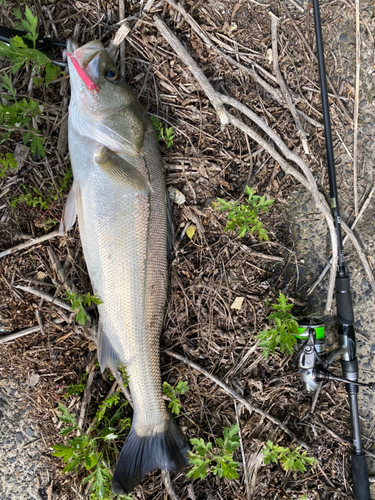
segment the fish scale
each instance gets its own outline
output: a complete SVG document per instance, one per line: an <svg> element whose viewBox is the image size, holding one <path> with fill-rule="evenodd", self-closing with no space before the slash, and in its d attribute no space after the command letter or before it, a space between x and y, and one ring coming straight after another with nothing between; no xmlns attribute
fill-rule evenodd
<svg viewBox="0 0 375 500"><path fill-rule="evenodd" d="M74 181L71 193L68 197L62 229L68 230L73 224L77 211L83 250L94 293L104 302L99 307L98 357L102 370L109 365L126 364L134 406L133 424L116 466L112 487L115 494L129 493L146 473L155 468L167 470L180 470L187 462L186 453L188 449L185 438L167 409L162 395L159 355L159 339L162 328L168 288L167 237L168 232L165 171L153 129L140 104L119 75L117 82L110 82L105 76L109 67L113 73L117 70L100 42L95 41L77 49L75 43L69 42L76 59L99 89L99 95L91 95L73 66L69 61L72 95L69 111L69 145Z"/></svg>

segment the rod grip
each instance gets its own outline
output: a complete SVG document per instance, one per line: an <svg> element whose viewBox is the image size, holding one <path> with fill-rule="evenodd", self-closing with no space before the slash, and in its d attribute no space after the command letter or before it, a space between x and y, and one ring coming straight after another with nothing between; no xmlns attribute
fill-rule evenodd
<svg viewBox="0 0 375 500"><path fill-rule="evenodd" d="M369 481L367 469L366 458L365 453L358 455L352 454L352 474L353 482L354 500L371 500Z"/></svg>
<svg viewBox="0 0 375 500"><path fill-rule="evenodd" d="M354 323L354 315L353 310L352 299L350 289L350 281L348 276L343 277L339 276L336 279L336 292L337 314L337 320L338 324L344 324L349 325Z"/></svg>

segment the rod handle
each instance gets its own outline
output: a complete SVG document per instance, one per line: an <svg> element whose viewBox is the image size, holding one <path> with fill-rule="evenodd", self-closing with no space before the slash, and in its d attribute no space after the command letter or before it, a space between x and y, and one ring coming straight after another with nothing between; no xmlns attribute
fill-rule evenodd
<svg viewBox="0 0 375 500"><path fill-rule="evenodd" d="M343 324L350 325L354 323L354 317L352 299L350 289L350 280L348 276L336 276L336 292L337 314L337 323L343 325Z"/></svg>
<svg viewBox="0 0 375 500"><path fill-rule="evenodd" d="M353 480L354 500L371 500L369 481L367 469L366 458L365 453L358 455L352 454L352 476Z"/></svg>

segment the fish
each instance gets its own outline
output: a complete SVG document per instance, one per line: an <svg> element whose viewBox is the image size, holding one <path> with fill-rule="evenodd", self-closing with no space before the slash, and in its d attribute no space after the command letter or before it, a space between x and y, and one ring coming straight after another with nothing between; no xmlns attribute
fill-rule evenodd
<svg viewBox="0 0 375 500"><path fill-rule="evenodd" d="M168 211L165 172L159 148L152 125L145 111L100 41L92 41L80 47L74 40L68 40L67 47L71 92L68 127L68 141L74 181L67 198L59 232L64 235L74 224L78 216L79 229L84 255L93 290L103 303L98 305L99 317L97 346L99 363L102 371L108 366L126 365L134 407L132 426L121 451L113 474L112 489L115 494L129 494L146 474L156 468L169 471L178 471L188 464L187 457L188 445L184 435L167 408L163 398L160 369L159 341L166 307L168 284L168 238L171 232Z"/></svg>

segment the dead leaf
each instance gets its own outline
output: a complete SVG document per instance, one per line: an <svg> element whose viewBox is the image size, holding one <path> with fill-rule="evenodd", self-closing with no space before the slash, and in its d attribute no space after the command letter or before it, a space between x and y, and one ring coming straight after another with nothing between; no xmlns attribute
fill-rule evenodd
<svg viewBox="0 0 375 500"><path fill-rule="evenodd" d="M231 310L232 309L240 310L242 306L244 299L244 297L236 297L234 301L231 306Z"/></svg>
<svg viewBox="0 0 375 500"><path fill-rule="evenodd" d="M273 61L273 57L272 50L273 49L269 48L266 53L266 57L268 61L269 64L272 64Z"/></svg>
<svg viewBox="0 0 375 500"><path fill-rule="evenodd" d="M30 371L32 372L29 372L28 381L28 386L31 387L35 387L39 381L40 375L34 372L34 371Z"/></svg>

